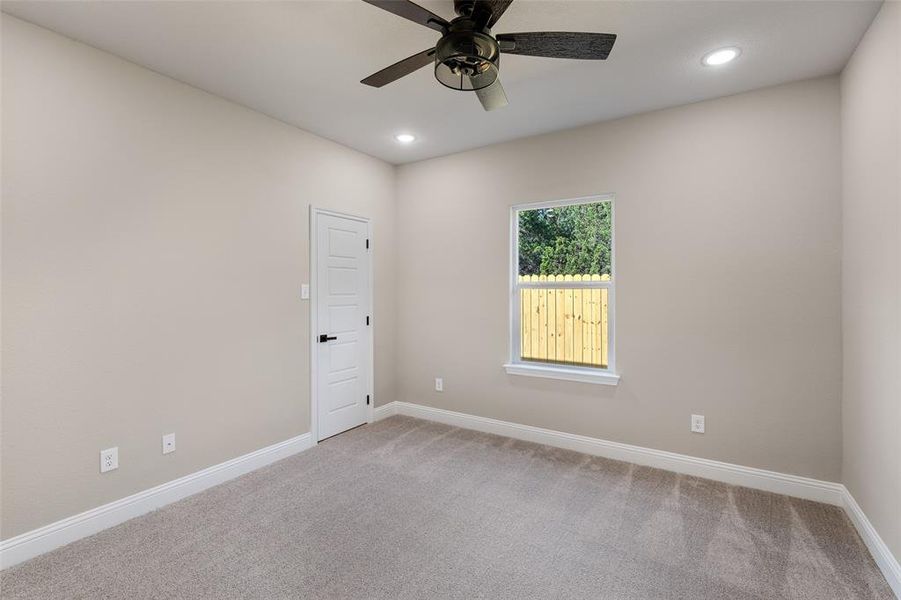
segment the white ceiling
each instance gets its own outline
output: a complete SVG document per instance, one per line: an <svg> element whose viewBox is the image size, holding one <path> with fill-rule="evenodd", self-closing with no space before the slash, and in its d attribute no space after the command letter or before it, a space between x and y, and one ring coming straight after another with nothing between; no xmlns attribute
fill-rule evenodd
<svg viewBox="0 0 901 600"><path fill-rule="evenodd" d="M359 84L360 78L434 44L439 34L357 0L273 2L203 1L71 2L3 2L4 11L105 50L268 115L394 163L414 161L507 140L840 71L879 8L880 2L838 1L611 2L515 0L495 28L495 33L552 30L611 32L619 36L608 61L576 61L507 55L501 59L501 75L511 106L485 113L473 94L448 90L435 81L429 66L380 90ZM720 68L703 67L699 60L708 50L735 44L744 50L739 60ZM448 19L454 17L452 0L423 0L422 5ZM392 137L401 130L417 134L417 142L401 147Z"/></svg>

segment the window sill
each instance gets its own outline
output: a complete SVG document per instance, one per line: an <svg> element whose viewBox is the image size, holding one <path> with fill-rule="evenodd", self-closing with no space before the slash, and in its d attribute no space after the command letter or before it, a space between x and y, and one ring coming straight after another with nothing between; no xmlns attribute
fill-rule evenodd
<svg viewBox="0 0 901 600"><path fill-rule="evenodd" d="M547 365L535 365L519 363L509 363L504 365L505 372L510 375L515 375L537 377L605 385L618 385L620 375L606 371L594 370Z"/></svg>

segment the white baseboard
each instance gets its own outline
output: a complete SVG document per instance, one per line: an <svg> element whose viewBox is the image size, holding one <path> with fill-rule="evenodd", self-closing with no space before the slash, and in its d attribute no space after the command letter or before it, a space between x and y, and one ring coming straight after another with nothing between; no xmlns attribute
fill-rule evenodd
<svg viewBox="0 0 901 600"><path fill-rule="evenodd" d="M843 486L844 505L846 512L882 572L897 598L901 599L901 565L898 560L889 549L849 491Z"/></svg>
<svg viewBox="0 0 901 600"><path fill-rule="evenodd" d="M387 404L375 407L374 412L373 420L377 421L397 414L397 406L398 402L391 402Z"/></svg>
<svg viewBox="0 0 901 600"><path fill-rule="evenodd" d="M376 419L398 414L439 422L451 425L609 458L653 467L751 488L842 506L843 502L843 486L839 483L829 482L674 453L525 425L403 402L393 402L377 409Z"/></svg>
<svg viewBox="0 0 901 600"><path fill-rule="evenodd" d="M249 472L313 447L315 443L309 432L135 494L0 542L0 568L6 568L126 521Z"/></svg>

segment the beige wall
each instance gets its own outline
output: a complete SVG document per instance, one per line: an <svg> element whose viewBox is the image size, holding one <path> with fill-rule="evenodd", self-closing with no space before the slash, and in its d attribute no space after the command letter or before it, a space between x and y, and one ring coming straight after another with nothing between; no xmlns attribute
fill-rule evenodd
<svg viewBox="0 0 901 600"><path fill-rule="evenodd" d="M841 77L843 154L843 332L844 354L843 391L843 481L895 556L901 559L901 179L901 2L886 2Z"/></svg>
<svg viewBox="0 0 901 600"><path fill-rule="evenodd" d="M841 462L840 219L840 132L838 79L832 76L498 145L398 168L398 396L403 401L838 482ZM505 375L502 366L508 356L508 271L510 206L518 203L585 196L603 192L616 193L617 361L623 380L613 387ZM707 415L707 434L688 431L691 413ZM435 376L444 376L444 393L434 392Z"/></svg>
<svg viewBox="0 0 901 600"><path fill-rule="evenodd" d="M217 463L309 431L309 305L299 297L301 283L308 281L308 212L310 203L372 217L375 239L376 400L394 400L394 328L394 167L6 15L2 31L3 77L3 267L2 535L3 539ZM120 470L102 476L98 473L99 449L119 446ZM161 434L177 433L177 453L161 455Z"/></svg>
<svg viewBox="0 0 901 600"><path fill-rule="evenodd" d="M308 304L299 299L300 283L308 281L308 212L310 203L372 217L375 235L376 404L395 399L838 482L840 475L897 555L901 544L896 508L901 502L899 348L901 249L898 198L898 79L898 5L888 3L841 80L841 109L838 78L806 81L476 150L397 168L327 141L21 21L3 15L3 286L2 539L309 430ZM507 376L500 366L507 360L509 207L513 204L603 193L616 193L618 364L623 381L616 387ZM844 466L842 460L841 222L844 226ZM120 470L101 476L97 471L99 448L120 446ZM178 435L178 452L162 457L159 435L173 430ZM689 414L706 414L707 434L689 433ZM844 137L844 220L841 213L842 133ZM445 392L432 391L435 376L445 377Z"/></svg>

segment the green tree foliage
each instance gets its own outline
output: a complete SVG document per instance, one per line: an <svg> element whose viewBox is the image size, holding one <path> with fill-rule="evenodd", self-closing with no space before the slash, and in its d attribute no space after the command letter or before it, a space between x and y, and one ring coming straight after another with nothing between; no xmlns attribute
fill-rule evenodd
<svg viewBox="0 0 901 600"><path fill-rule="evenodd" d="M611 202L594 203L523 211L519 212L519 275L611 274Z"/></svg>

